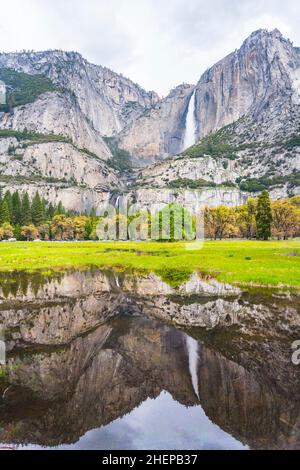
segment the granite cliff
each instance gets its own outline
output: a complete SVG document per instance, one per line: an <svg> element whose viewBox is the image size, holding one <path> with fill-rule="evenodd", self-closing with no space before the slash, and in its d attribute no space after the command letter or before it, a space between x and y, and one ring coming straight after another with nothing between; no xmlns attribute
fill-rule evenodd
<svg viewBox="0 0 300 470"><path fill-rule="evenodd" d="M79 53L56 51L11 53L0 54L0 79L5 83L9 101L7 106L0 106L0 184L8 189L27 189L31 195L38 189L51 202L62 201L68 208L81 210L88 209L110 199L110 191L133 191L133 198L151 203L152 198L165 200L170 187L180 191L189 188L189 182L194 181L203 202L214 205L223 203L233 205L246 199L253 188L252 180L266 178L272 196L277 198L299 193L300 152L300 49L296 47L278 31L257 30L245 40L241 47L205 71L196 85L183 84L172 90L166 98L159 98L155 92L147 92L130 80L106 68L89 63ZM185 148L187 131L192 136L191 147ZM124 174L124 161L120 162L125 157L127 169ZM129 175L130 166L136 169ZM241 182L251 183L243 186Z"/></svg>

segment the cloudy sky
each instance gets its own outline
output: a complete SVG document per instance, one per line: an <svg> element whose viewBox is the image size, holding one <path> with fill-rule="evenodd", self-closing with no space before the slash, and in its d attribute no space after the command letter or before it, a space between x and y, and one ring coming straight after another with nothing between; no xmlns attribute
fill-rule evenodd
<svg viewBox="0 0 300 470"><path fill-rule="evenodd" d="M39 0L9 0L1 1L0 20L0 51L13 51L25 49L43 50L48 49L61 49L78 51L89 60L95 63L108 66L117 72L122 73L147 89L152 89L164 96L170 89L182 82L195 83L205 69L224 56L240 46L244 39L253 31L259 28L273 29L277 27L296 44L300 46L300 0L209 0Z"/></svg>

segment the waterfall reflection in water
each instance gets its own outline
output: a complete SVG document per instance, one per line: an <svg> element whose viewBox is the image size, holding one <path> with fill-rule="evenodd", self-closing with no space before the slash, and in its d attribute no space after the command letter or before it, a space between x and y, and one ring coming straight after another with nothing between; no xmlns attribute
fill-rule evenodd
<svg viewBox="0 0 300 470"><path fill-rule="evenodd" d="M191 376L193 388L197 397L200 401L199 393L198 380L197 369L199 357L198 354L198 350L199 346L198 342L189 336L187 336L186 339L189 361L189 368Z"/></svg>
<svg viewBox="0 0 300 470"><path fill-rule="evenodd" d="M73 273L44 280L35 279L9 279L1 284L0 322L5 328L7 363L0 380L0 443L31 448L43 447L114 449L156 448L160 449L181 448L191 449L214 448L232 449L243 448L300 448L300 395L299 370L290 362L290 345L293 337L300 337L299 298L288 295L255 293L248 294L194 274L186 284L175 289L165 284L156 275L135 276L111 273L107 271L84 272Z"/></svg>

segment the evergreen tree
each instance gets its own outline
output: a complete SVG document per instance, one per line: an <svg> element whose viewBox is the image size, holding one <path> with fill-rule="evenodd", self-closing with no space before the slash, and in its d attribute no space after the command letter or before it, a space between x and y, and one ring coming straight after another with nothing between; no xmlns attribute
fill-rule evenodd
<svg viewBox="0 0 300 470"><path fill-rule="evenodd" d="M5 196L4 194L3 202L6 203L8 211L9 216L9 220L8 218L7 222L11 222L12 208L12 197L10 191L6 191Z"/></svg>
<svg viewBox="0 0 300 470"><path fill-rule="evenodd" d="M55 209L52 203L51 202L47 208L46 213L46 218L50 219L50 220L52 219L54 215Z"/></svg>
<svg viewBox="0 0 300 470"><path fill-rule="evenodd" d="M93 230L93 220L90 218L88 218L85 225L85 239L89 239L91 234Z"/></svg>
<svg viewBox="0 0 300 470"><path fill-rule="evenodd" d="M44 221L44 213L43 204L41 200L40 196L38 192L37 191L32 201L31 212L32 217L32 221L35 226L37 226L41 225Z"/></svg>
<svg viewBox="0 0 300 470"><path fill-rule="evenodd" d="M7 200L3 199L1 204L0 213L0 218L1 224L5 223L5 222L9 223L10 221L10 213L8 204Z"/></svg>
<svg viewBox="0 0 300 470"><path fill-rule="evenodd" d="M96 211L94 207L93 206L90 212L90 216L93 221L96 217Z"/></svg>
<svg viewBox="0 0 300 470"><path fill-rule="evenodd" d="M25 192L22 198L21 208L22 214L21 221L21 225L30 225L32 222L31 211L31 207L29 197L27 192Z"/></svg>
<svg viewBox="0 0 300 470"><path fill-rule="evenodd" d="M272 212L270 199L268 191L263 191L258 198L257 210L256 214L257 234L257 238L264 240L268 240L271 235L272 216Z"/></svg>
<svg viewBox="0 0 300 470"><path fill-rule="evenodd" d="M47 201L43 198L41 202L42 204L43 222L47 219Z"/></svg>
<svg viewBox="0 0 300 470"><path fill-rule="evenodd" d="M17 191L13 193L12 198L12 206L11 221L13 225L16 225L21 223L22 213L21 206L21 202L20 197L18 192Z"/></svg>
<svg viewBox="0 0 300 470"><path fill-rule="evenodd" d="M22 240L22 236L21 231L22 233L21 227L22 226L18 224L14 226L13 234L14 238L16 238L18 240Z"/></svg>
<svg viewBox="0 0 300 470"><path fill-rule="evenodd" d="M59 203L55 212L55 215L65 215L66 212L63 206L61 201L59 201Z"/></svg>
<svg viewBox="0 0 300 470"><path fill-rule="evenodd" d="M2 206L3 202L2 195L2 189L0 186L0 226L2 222L1 216L2 212Z"/></svg>

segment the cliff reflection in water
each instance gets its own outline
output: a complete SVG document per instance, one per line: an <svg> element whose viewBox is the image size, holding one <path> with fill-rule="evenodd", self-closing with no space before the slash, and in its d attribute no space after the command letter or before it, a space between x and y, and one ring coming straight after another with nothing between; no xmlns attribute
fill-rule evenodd
<svg viewBox="0 0 300 470"><path fill-rule="evenodd" d="M250 294L201 276L195 273L188 282L174 290L155 275L135 276L104 271L85 273L72 273L48 279L39 276L9 275L1 278L0 324L4 327L7 352L7 365L2 370L0 381L0 441L2 445L86 448L187 448L300 448L300 370L291 363L291 342L300 338L299 298L290 294L254 292Z"/></svg>

